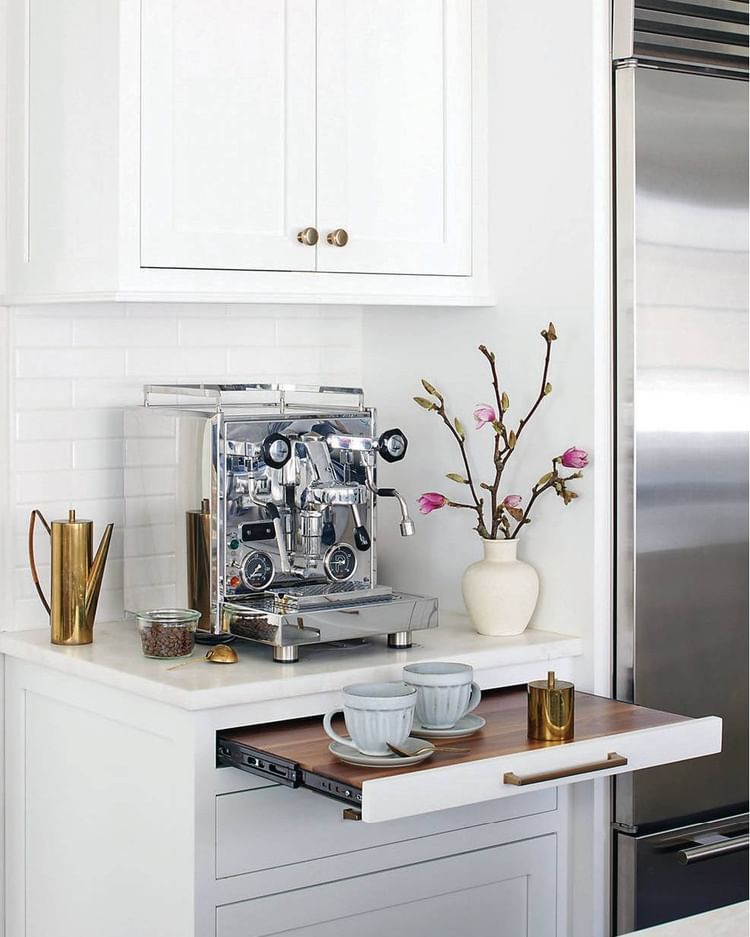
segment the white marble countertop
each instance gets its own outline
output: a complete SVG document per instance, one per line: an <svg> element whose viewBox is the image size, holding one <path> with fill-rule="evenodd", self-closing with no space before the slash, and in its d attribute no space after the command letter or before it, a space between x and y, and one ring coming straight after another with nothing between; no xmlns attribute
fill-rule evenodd
<svg viewBox="0 0 750 937"><path fill-rule="evenodd" d="M0 632L0 653L189 710L201 710L224 706L282 699L337 690L350 683L399 679L403 665L414 660L458 660L473 665L477 682L484 688L513 685L544 677L550 663L562 678L569 676L570 659L582 655L582 642L579 638L531 629L516 637L492 638L477 634L465 617L443 615L438 629L414 632L415 645L409 650L388 649L383 638L357 648L338 649L328 646L302 648L298 664L273 663L270 648L238 640L235 645L241 660L232 666L197 663L172 671L167 670L174 662L144 658L134 622L96 624L93 645L63 648L50 644L49 629ZM196 645L196 655L202 655L206 648Z"/></svg>
<svg viewBox="0 0 750 937"><path fill-rule="evenodd" d="M750 923L750 904L746 901L672 922L633 932L638 937L747 937Z"/></svg>

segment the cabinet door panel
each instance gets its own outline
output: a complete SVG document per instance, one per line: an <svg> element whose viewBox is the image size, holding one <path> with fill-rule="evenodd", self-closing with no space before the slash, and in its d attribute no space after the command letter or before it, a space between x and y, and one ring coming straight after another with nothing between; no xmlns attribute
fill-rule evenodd
<svg viewBox="0 0 750 937"><path fill-rule="evenodd" d="M201 0L142 0L142 206L142 266L242 269L282 269L313 270L317 249L298 243L296 231L315 223L315 0L216 0L208 6Z"/></svg>
<svg viewBox="0 0 750 937"><path fill-rule="evenodd" d="M266 937L281 933L293 937L380 937L384 934L428 934L432 937L454 937L458 934L470 934L474 937L553 937L556 931L556 837L551 835L420 863L345 881L224 906L217 909L217 937Z"/></svg>
<svg viewBox="0 0 750 937"><path fill-rule="evenodd" d="M318 253L318 270L380 273L466 275L471 274L471 0L380 0L376 3L362 3L357 0L318 0L318 214L322 239L335 228L344 228L350 237L346 247L334 247L322 240Z"/></svg>

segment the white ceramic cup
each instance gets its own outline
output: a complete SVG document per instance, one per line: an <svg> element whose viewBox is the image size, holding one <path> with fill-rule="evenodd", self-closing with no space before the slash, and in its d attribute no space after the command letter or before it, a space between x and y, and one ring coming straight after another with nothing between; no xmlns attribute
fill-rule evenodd
<svg viewBox="0 0 750 937"><path fill-rule="evenodd" d="M406 665L403 671L403 681L417 690L417 695L415 715L417 723L425 728L436 729L452 728L465 715L475 709L481 698L481 690L473 680L473 668L466 664L446 662L426 662Z"/></svg>
<svg viewBox="0 0 750 937"><path fill-rule="evenodd" d="M351 685L343 689L343 708L334 710L324 716L323 727L329 737L341 744L367 755L391 755L387 743L402 745L412 730L417 692L415 688L401 683L371 683ZM350 739L339 736L332 728L332 718L343 711L346 727L350 735Z"/></svg>

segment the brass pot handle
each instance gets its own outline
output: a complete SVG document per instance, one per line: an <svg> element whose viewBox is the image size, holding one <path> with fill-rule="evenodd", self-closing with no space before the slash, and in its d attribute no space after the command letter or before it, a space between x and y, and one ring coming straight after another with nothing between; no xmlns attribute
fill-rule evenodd
<svg viewBox="0 0 750 937"><path fill-rule="evenodd" d="M298 232L297 236L297 240L301 243L307 246L315 246L319 239L319 233L315 227L309 226Z"/></svg>
<svg viewBox="0 0 750 937"><path fill-rule="evenodd" d="M347 231L342 228L338 228L328 234L326 239L329 245L340 247L344 247L348 242L349 237Z"/></svg>
<svg viewBox="0 0 750 937"><path fill-rule="evenodd" d="M33 581L40 598L48 614L51 614L51 610L50 605L45 596L39 580L38 574L35 561L34 546L34 534L36 517L38 516L48 533L51 537L51 530L50 526L42 514L37 508L31 511L28 533L28 549L31 572Z"/></svg>
<svg viewBox="0 0 750 937"><path fill-rule="evenodd" d="M606 760L584 764L570 768L555 771L543 772L536 774L519 776L513 772L506 772L503 777L503 783L521 786L552 780L563 779L567 777L628 765L628 758L615 752L609 752Z"/></svg>

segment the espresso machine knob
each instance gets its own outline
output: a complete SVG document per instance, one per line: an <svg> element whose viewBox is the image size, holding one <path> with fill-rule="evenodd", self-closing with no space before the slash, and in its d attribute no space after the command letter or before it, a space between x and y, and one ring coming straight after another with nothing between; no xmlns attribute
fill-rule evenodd
<svg viewBox="0 0 750 937"><path fill-rule="evenodd" d="M264 439L261 449L264 462L271 468L280 469L288 463L291 457L292 451L292 445L289 439L285 436L279 433L272 433Z"/></svg>
<svg viewBox="0 0 750 937"><path fill-rule="evenodd" d="M395 428L384 431L379 438L377 446L378 452L383 459L390 463L397 462L404 458L408 447L408 440L404 433L398 428Z"/></svg>

